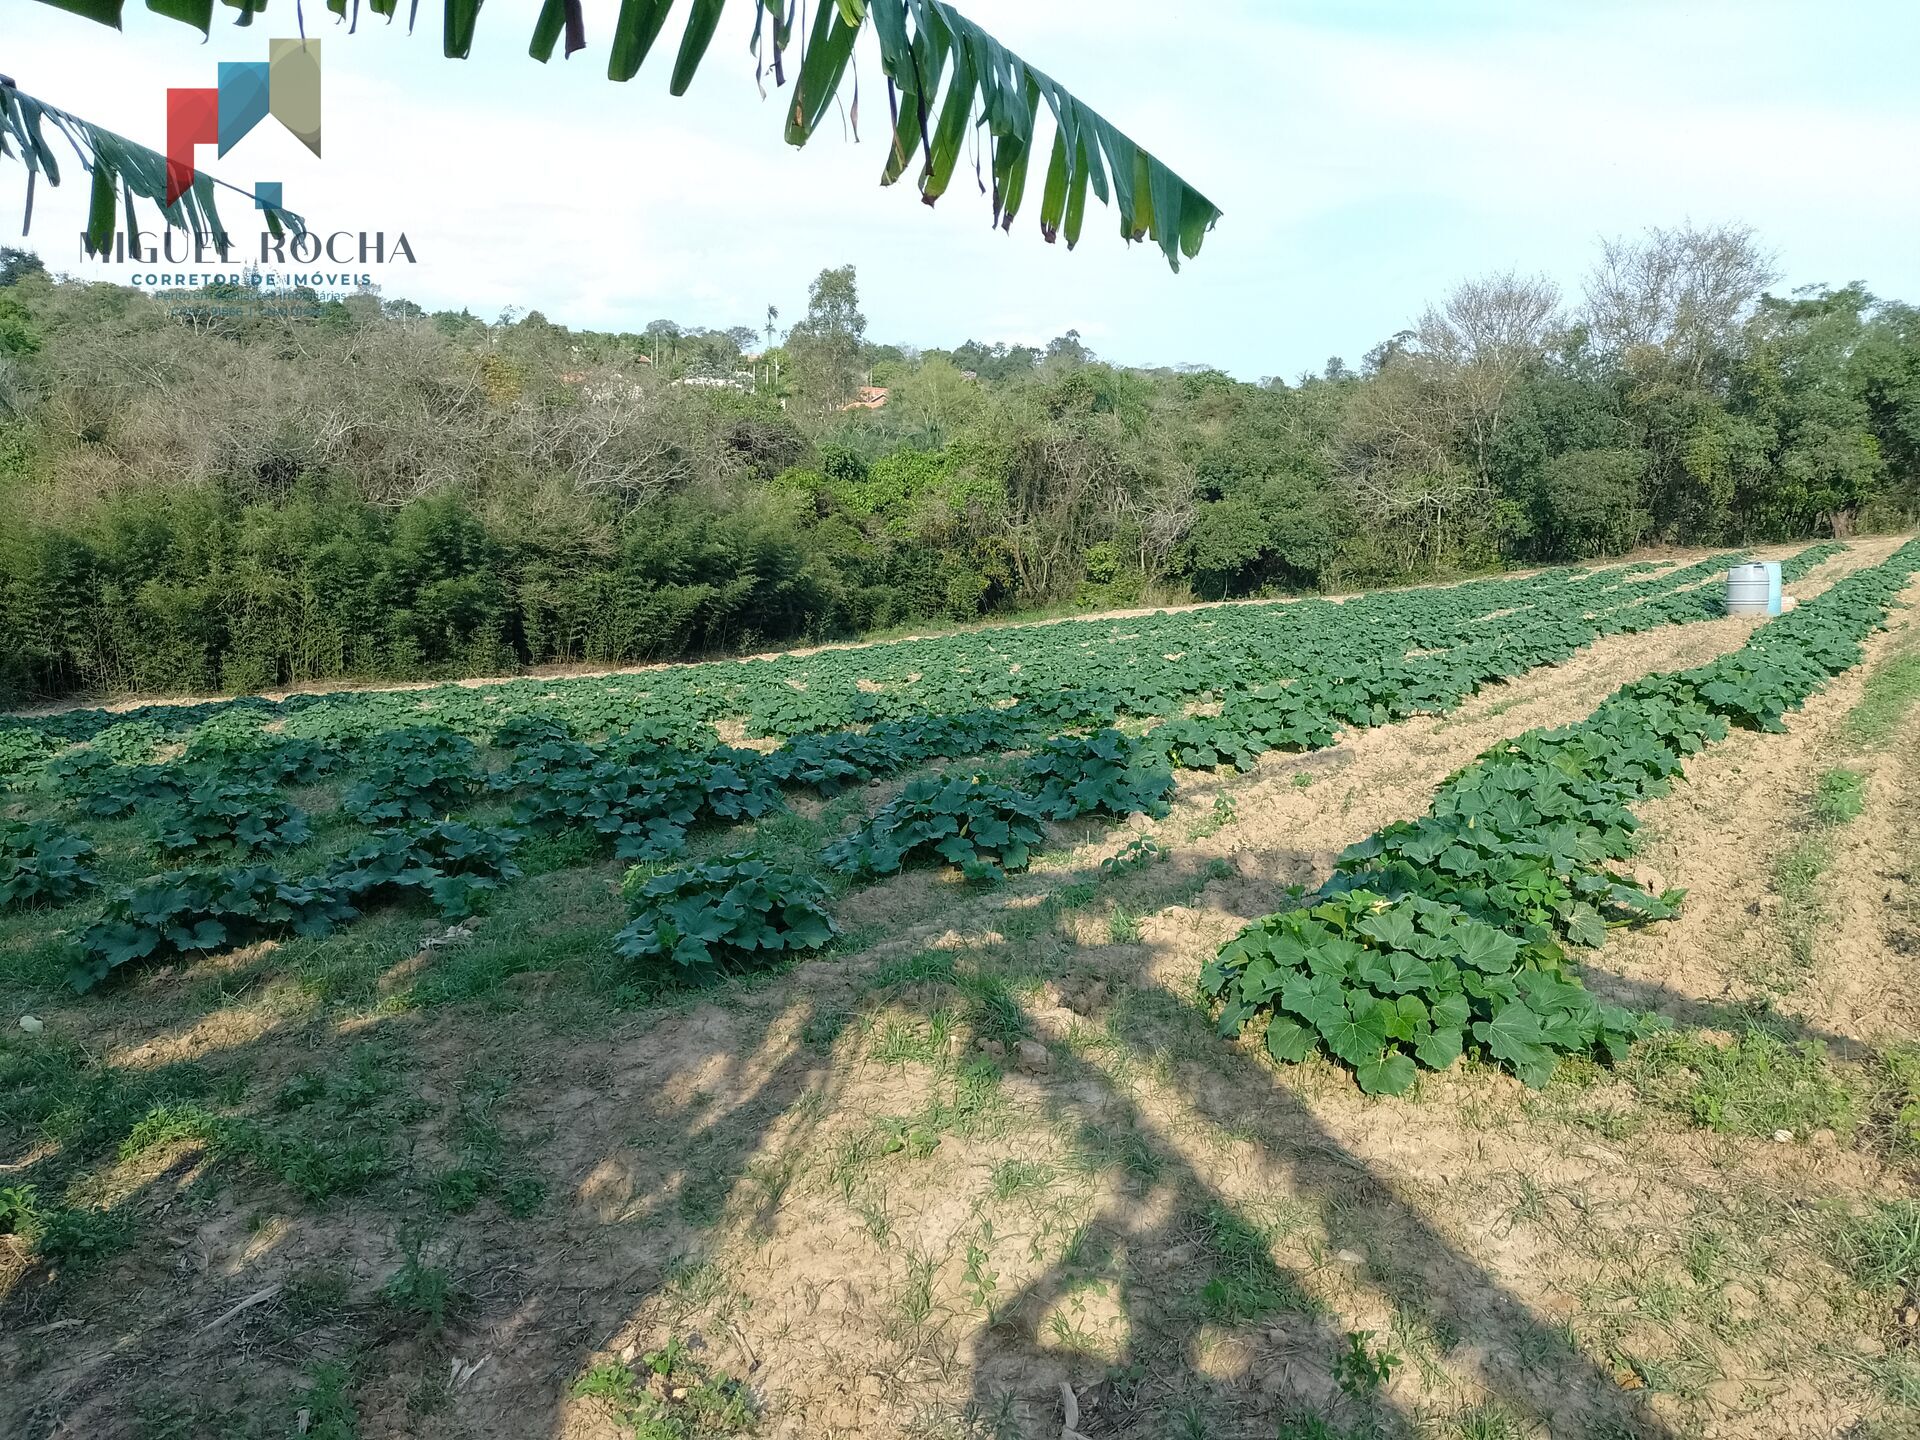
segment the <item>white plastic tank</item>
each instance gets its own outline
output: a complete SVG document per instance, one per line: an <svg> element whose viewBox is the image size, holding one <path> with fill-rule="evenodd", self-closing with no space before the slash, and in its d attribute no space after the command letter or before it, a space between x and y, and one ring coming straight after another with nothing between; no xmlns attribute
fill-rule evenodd
<svg viewBox="0 0 1920 1440"><path fill-rule="evenodd" d="M1753 562L1729 568L1727 583L1727 612L1731 615L1779 615L1782 607L1782 584L1781 567L1778 562Z"/></svg>

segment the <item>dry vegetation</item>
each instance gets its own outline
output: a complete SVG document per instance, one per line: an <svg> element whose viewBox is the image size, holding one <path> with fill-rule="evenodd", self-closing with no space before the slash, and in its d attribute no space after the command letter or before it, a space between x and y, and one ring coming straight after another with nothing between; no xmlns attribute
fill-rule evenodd
<svg viewBox="0 0 1920 1440"><path fill-rule="evenodd" d="M1337 849L1427 805L1435 785L1502 735L1580 718L1629 676L1701 663L1742 643L1751 622L1712 621L1603 640L1565 665L1491 688L1444 719L1415 719L1239 773L1186 777L1165 820L1063 828L1033 870L991 890L914 872L850 897L835 955L665 1002L624 989L606 942L623 921L618 865L555 862L479 920L452 929L393 912L327 940L260 945L62 1001L21 962L0 973L7 1020L29 1007L45 1029L0 1040L14 1076L63 1100L59 1138L0 1134L13 1170L67 1146L70 1183L128 1236L78 1236L54 1267L0 1248L0 1431L10 1436L417 1436L1130 1437L1911 1436L1920 1422L1913 1166L1920 1121L1920 1021L1907 972L1920 941L1920 627L1900 613L1860 667L1820 693L1780 736L1741 733L1696 758L1671 796L1648 806L1644 863L1690 893L1680 920L1615 937L1585 970L1592 987L1675 1022L1614 1070L1570 1062L1544 1091L1468 1062L1423 1078L1405 1099L1369 1099L1323 1058L1287 1068L1219 1037L1195 990L1200 965L1244 924L1326 875ZM763 843L809 850L886 793L874 789L761 822ZM257 1101L258 1129L212 1141L191 1117L206 1099ZM1812 574L1805 596L1893 548L1869 541ZM37 938L17 916L0 928L0 954L27 955Z"/></svg>

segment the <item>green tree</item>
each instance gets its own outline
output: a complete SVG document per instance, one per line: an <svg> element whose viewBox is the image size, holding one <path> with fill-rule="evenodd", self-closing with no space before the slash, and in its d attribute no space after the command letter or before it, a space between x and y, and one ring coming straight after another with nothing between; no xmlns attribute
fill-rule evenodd
<svg viewBox="0 0 1920 1440"><path fill-rule="evenodd" d="M27 275L47 276L45 265L36 254L14 247L0 246L0 287L12 286Z"/></svg>
<svg viewBox="0 0 1920 1440"><path fill-rule="evenodd" d="M1920 308L1900 303L1881 303L1852 355L1849 366L1870 415L1873 432L1887 466L1895 514L1910 514L1920 506Z"/></svg>
<svg viewBox="0 0 1920 1440"><path fill-rule="evenodd" d="M1586 559L1626 551L1639 541L1650 519L1641 507L1641 486L1649 458L1645 451L1630 448L1569 450L1547 461L1540 471L1531 509L1536 519L1535 548L1559 559Z"/></svg>
<svg viewBox="0 0 1920 1440"><path fill-rule="evenodd" d="M1887 474L1871 405L1853 360L1867 336L1867 315L1874 302L1863 286L1856 284L1841 289L1804 292L1796 299L1764 298L1749 327L1749 346L1737 379L1734 402L1747 421L1770 436L1768 464L1744 474L1735 499L1745 534L1784 539L1820 530L1839 535L1849 534L1862 508L1878 497Z"/></svg>
<svg viewBox="0 0 1920 1440"><path fill-rule="evenodd" d="M792 386L806 399L823 408L844 404L861 384L864 373L863 353L866 321L860 310L855 266L822 269L810 286L808 313L790 332L786 344Z"/></svg>

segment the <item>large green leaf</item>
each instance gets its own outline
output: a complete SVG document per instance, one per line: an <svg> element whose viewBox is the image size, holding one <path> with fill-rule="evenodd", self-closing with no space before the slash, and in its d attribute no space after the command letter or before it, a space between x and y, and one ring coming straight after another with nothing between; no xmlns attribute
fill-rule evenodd
<svg viewBox="0 0 1920 1440"><path fill-rule="evenodd" d="M1355 1066L1356 1080L1363 1091L1370 1094L1400 1095L1413 1085L1417 1073L1414 1061L1397 1050Z"/></svg>
<svg viewBox="0 0 1920 1440"><path fill-rule="evenodd" d="M120 28L124 0L42 0L54 8L73 13L96 22Z"/></svg>
<svg viewBox="0 0 1920 1440"><path fill-rule="evenodd" d="M444 0L443 52L450 58L466 58L470 53L482 0Z"/></svg>
<svg viewBox="0 0 1920 1440"><path fill-rule="evenodd" d="M224 233L215 201L215 188L225 185L203 171L171 207L166 204L166 160L164 155L37 99L9 84L0 84L0 153L16 155L29 170L28 223L31 219L32 181L42 175L55 186L62 179L58 159L48 139L49 129L71 147L89 174L90 195L85 242L96 255L111 248L117 209L125 232L136 230L135 196L153 202L168 225L211 234ZM262 207L268 227L304 235L306 226L299 215L278 207ZM254 203L253 193L224 186Z"/></svg>
<svg viewBox="0 0 1920 1440"><path fill-rule="evenodd" d="M1524 1003L1509 1003L1498 1010L1489 1021L1475 1023L1473 1028L1476 1036L1496 1057L1517 1065L1536 1059L1543 1037L1537 1017Z"/></svg>
<svg viewBox="0 0 1920 1440"><path fill-rule="evenodd" d="M1512 969L1519 953L1519 942L1511 936L1480 923L1472 922L1461 926L1457 933L1457 947L1455 955L1459 962L1490 974L1503 973Z"/></svg>
<svg viewBox="0 0 1920 1440"><path fill-rule="evenodd" d="M1343 987L1338 979L1331 977L1296 977L1286 984L1281 995L1281 1006L1322 1029L1345 1017L1347 1013Z"/></svg>
<svg viewBox="0 0 1920 1440"><path fill-rule="evenodd" d="M796 146L807 143L844 83L858 32L871 21L896 112L882 184L900 179L916 140L924 158L919 181L922 199L931 204L948 189L968 132L978 126L991 153L992 201L996 222L1009 230L1024 202L1029 168L1041 145L1049 156L1039 215L1041 234L1050 244L1063 232L1070 249L1079 240L1089 188L1100 202L1114 205L1124 238L1155 241L1173 268L1195 255L1221 212L1193 186L1054 79L1019 56L944 0L814 0L792 102L782 109L786 139ZM666 21L672 0L622 0L610 40L609 77L623 81L637 74ZM711 46L727 0L694 0L670 77L671 94L684 94ZM786 84L785 52L792 42L793 12L778 0L754 0L753 55L764 74L767 41L775 80ZM570 55L585 38L575 0L545 0L535 17L528 51L544 62L564 29ZM452 59L471 53L482 0L445 0L442 50ZM147 0L150 10L207 32L214 0ZM107 25L119 26L124 0L40 0ZM223 0L247 24L270 0ZM391 16L397 11L395 0L367 0L373 13ZM345 14L351 0L327 0L334 13ZM1039 132L1043 113L1052 120L1051 136Z"/></svg>
<svg viewBox="0 0 1920 1440"><path fill-rule="evenodd" d="M609 78L618 81L630 80L638 71L663 27L673 0L622 0L616 21L608 68Z"/></svg>
<svg viewBox="0 0 1920 1440"><path fill-rule="evenodd" d="M785 134L790 145L805 145L835 95L849 63L860 21L849 21L838 5L822 5L819 9L790 104Z"/></svg>
<svg viewBox="0 0 1920 1440"><path fill-rule="evenodd" d="M1449 1027L1435 1029L1416 1043L1414 1053L1420 1063L1437 1070L1444 1069L1453 1064L1462 1053L1464 1036L1461 1029Z"/></svg>
<svg viewBox="0 0 1920 1440"><path fill-rule="evenodd" d="M1365 1014L1328 1017L1318 1027L1331 1053L1357 1067L1375 1060L1382 1054L1387 1034L1370 1006Z"/></svg>
<svg viewBox="0 0 1920 1440"><path fill-rule="evenodd" d="M1356 923L1356 929L1392 949L1411 950L1418 937L1411 916L1406 910L1395 907L1363 918Z"/></svg>
<svg viewBox="0 0 1920 1440"><path fill-rule="evenodd" d="M205 35L208 31L212 21L213 0L147 0L148 8L157 14L189 24Z"/></svg>
<svg viewBox="0 0 1920 1440"><path fill-rule="evenodd" d="M1275 1016L1270 1023L1265 1038L1266 1047L1275 1060L1284 1063L1301 1063L1312 1052L1318 1037L1316 1031L1285 1016Z"/></svg>
<svg viewBox="0 0 1920 1440"><path fill-rule="evenodd" d="M725 5L725 0L694 0L670 81L670 93L678 97L686 92L712 40Z"/></svg>

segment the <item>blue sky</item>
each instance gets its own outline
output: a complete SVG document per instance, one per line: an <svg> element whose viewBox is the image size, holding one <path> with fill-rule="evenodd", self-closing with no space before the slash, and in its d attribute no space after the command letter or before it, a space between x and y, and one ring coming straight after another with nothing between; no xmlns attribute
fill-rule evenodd
<svg viewBox="0 0 1920 1440"><path fill-rule="evenodd" d="M1911 84L1920 10L1908 3L1685 0L1205 0L960 0L960 7L1167 160L1226 211L1199 258L1173 276L1155 250L1121 243L1111 212L1091 208L1079 250L1043 244L1031 206L1010 236L996 232L967 172L931 211L907 187L879 188L886 106L876 54L862 51L863 140L847 144L834 118L804 151L783 144L779 96L761 102L745 46L749 7L728 18L687 98L665 93L679 16L636 81L607 82L604 51L618 0L587 0L590 49L542 68L525 55L536 0L488 0L471 61L440 58L438 5L425 0L419 34L368 17L351 37L311 0L307 20L325 41L325 156L318 161L270 124L207 169L234 182L283 179L287 203L324 229L405 231L419 261L378 272L384 293L491 315L512 304L573 326L638 329L651 319L760 326L768 303L797 319L809 278L824 265L856 263L872 337L941 346L971 338L1038 341L1075 327L1098 352L1125 363L1210 363L1250 379L1358 357L1461 277L1511 267L1547 273L1575 296L1601 237L1690 220L1751 223L1778 257L1783 286L1865 279L1878 294L1920 300L1920 88ZM129 4L124 35L25 0L9 0L0 67L29 92L160 148L167 86L212 84L217 60L264 58L267 36L294 32L291 0L246 31L217 20L211 40ZM38 197L31 244L57 269L109 278L78 257L86 187L73 182ZM24 172L0 161L0 203L18 215Z"/></svg>

